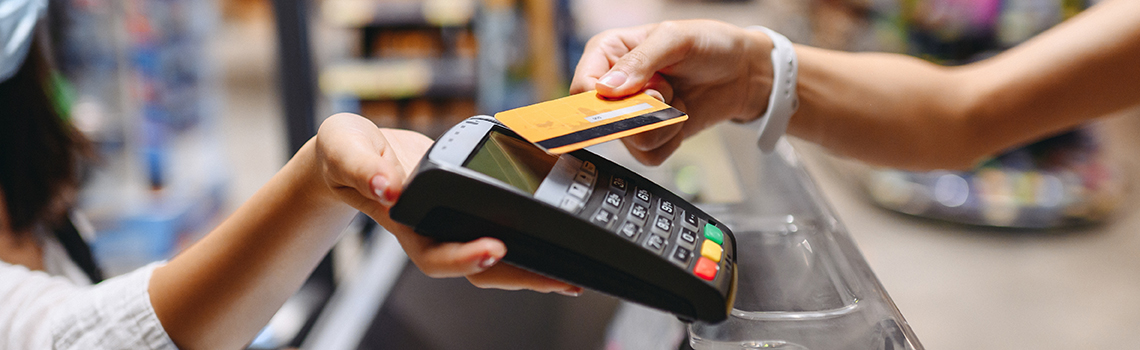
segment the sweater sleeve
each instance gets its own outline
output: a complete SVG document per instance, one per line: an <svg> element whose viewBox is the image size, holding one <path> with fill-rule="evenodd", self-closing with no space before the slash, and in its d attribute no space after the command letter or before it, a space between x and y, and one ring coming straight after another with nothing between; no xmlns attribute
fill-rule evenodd
<svg viewBox="0 0 1140 350"><path fill-rule="evenodd" d="M0 348L21 349L176 349L157 317L150 301L148 287L152 271L162 263L156 263L92 286L78 286L65 279L37 271L31 271L24 267L0 262Z"/></svg>

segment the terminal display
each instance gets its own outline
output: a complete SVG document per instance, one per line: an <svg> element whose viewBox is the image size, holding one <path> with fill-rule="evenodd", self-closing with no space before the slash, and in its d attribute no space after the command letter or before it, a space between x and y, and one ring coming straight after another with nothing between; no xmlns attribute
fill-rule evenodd
<svg viewBox="0 0 1140 350"><path fill-rule="evenodd" d="M490 176L509 184L525 192L534 193L543 179L547 176L559 158L534 147L526 141L511 137L499 132L491 131L487 139L466 165L469 168Z"/></svg>

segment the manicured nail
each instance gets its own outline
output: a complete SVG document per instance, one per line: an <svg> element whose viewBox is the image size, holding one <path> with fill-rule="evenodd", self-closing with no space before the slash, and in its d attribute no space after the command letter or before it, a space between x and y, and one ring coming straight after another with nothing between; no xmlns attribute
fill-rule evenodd
<svg viewBox="0 0 1140 350"><path fill-rule="evenodd" d="M565 290L559 291L556 293L567 296L574 297L580 296L583 291L584 290L580 287L575 286Z"/></svg>
<svg viewBox="0 0 1140 350"><path fill-rule="evenodd" d="M371 183L372 190L377 197L378 201L383 205L390 206L394 203L393 199L389 198L388 193L389 182L383 175L377 175L372 178Z"/></svg>
<svg viewBox="0 0 1140 350"><path fill-rule="evenodd" d="M612 88L616 88L620 86L625 83L628 77L624 72L618 71L611 71L602 76L602 78L597 82L608 87Z"/></svg>
<svg viewBox="0 0 1140 350"><path fill-rule="evenodd" d="M484 269L484 270L489 268L499 261L494 257L488 255L479 261L479 268Z"/></svg>

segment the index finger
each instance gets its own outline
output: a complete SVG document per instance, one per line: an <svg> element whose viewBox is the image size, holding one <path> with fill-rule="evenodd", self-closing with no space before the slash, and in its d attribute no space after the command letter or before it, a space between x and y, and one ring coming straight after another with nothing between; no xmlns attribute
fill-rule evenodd
<svg viewBox="0 0 1140 350"><path fill-rule="evenodd" d="M601 76L609 82L601 81L596 86L599 95L610 97L619 97L631 95L644 89L654 75L666 68L682 61L694 44L692 35L694 30L686 23L668 21L659 24L651 30L643 40L635 45L631 45L631 49L614 61L609 71Z"/></svg>
<svg viewBox="0 0 1140 350"><path fill-rule="evenodd" d="M576 67L569 93L573 94L593 90L598 79L608 71L622 57L643 41L655 25L650 25L608 30L596 35L589 40Z"/></svg>

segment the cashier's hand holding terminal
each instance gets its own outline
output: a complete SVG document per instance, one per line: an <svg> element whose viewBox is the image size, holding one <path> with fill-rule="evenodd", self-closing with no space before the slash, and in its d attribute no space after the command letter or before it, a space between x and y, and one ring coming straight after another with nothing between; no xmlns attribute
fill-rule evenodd
<svg viewBox="0 0 1140 350"><path fill-rule="evenodd" d="M596 89L601 96L616 98L646 90L690 115L688 121L622 139L634 157L647 164L658 164L678 147L682 139L725 119L758 125L761 149L770 148L784 132L822 145L834 152L876 164L906 169L968 168L987 155L1067 130L1090 120L1140 104L1140 63L1140 1L1106 0L1021 45L990 58L963 66L945 67L902 54L841 52L791 44L786 38L763 27L742 28L720 22L701 20L668 22L607 31L590 39L573 78L571 93Z"/></svg>
<svg viewBox="0 0 1140 350"><path fill-rule="evenodd" d="M433 142L423 135L411 131L391 129L379 129L367 119L352 114L338 114L322 125L317 138L317 154L324 160L323 170L326 184L341 200L373 218L395 236L410 258L422 272L432 277L467 277L471 283L479 287L515 290L528 289L543 292L555 292L566 295L578 295L581 288L529 272L507 264L497 264L507 252L502 241L486 237L463 243L438 241L415 233L412 228L391 220L387 212L400 196L404 182Z"/></svg>

